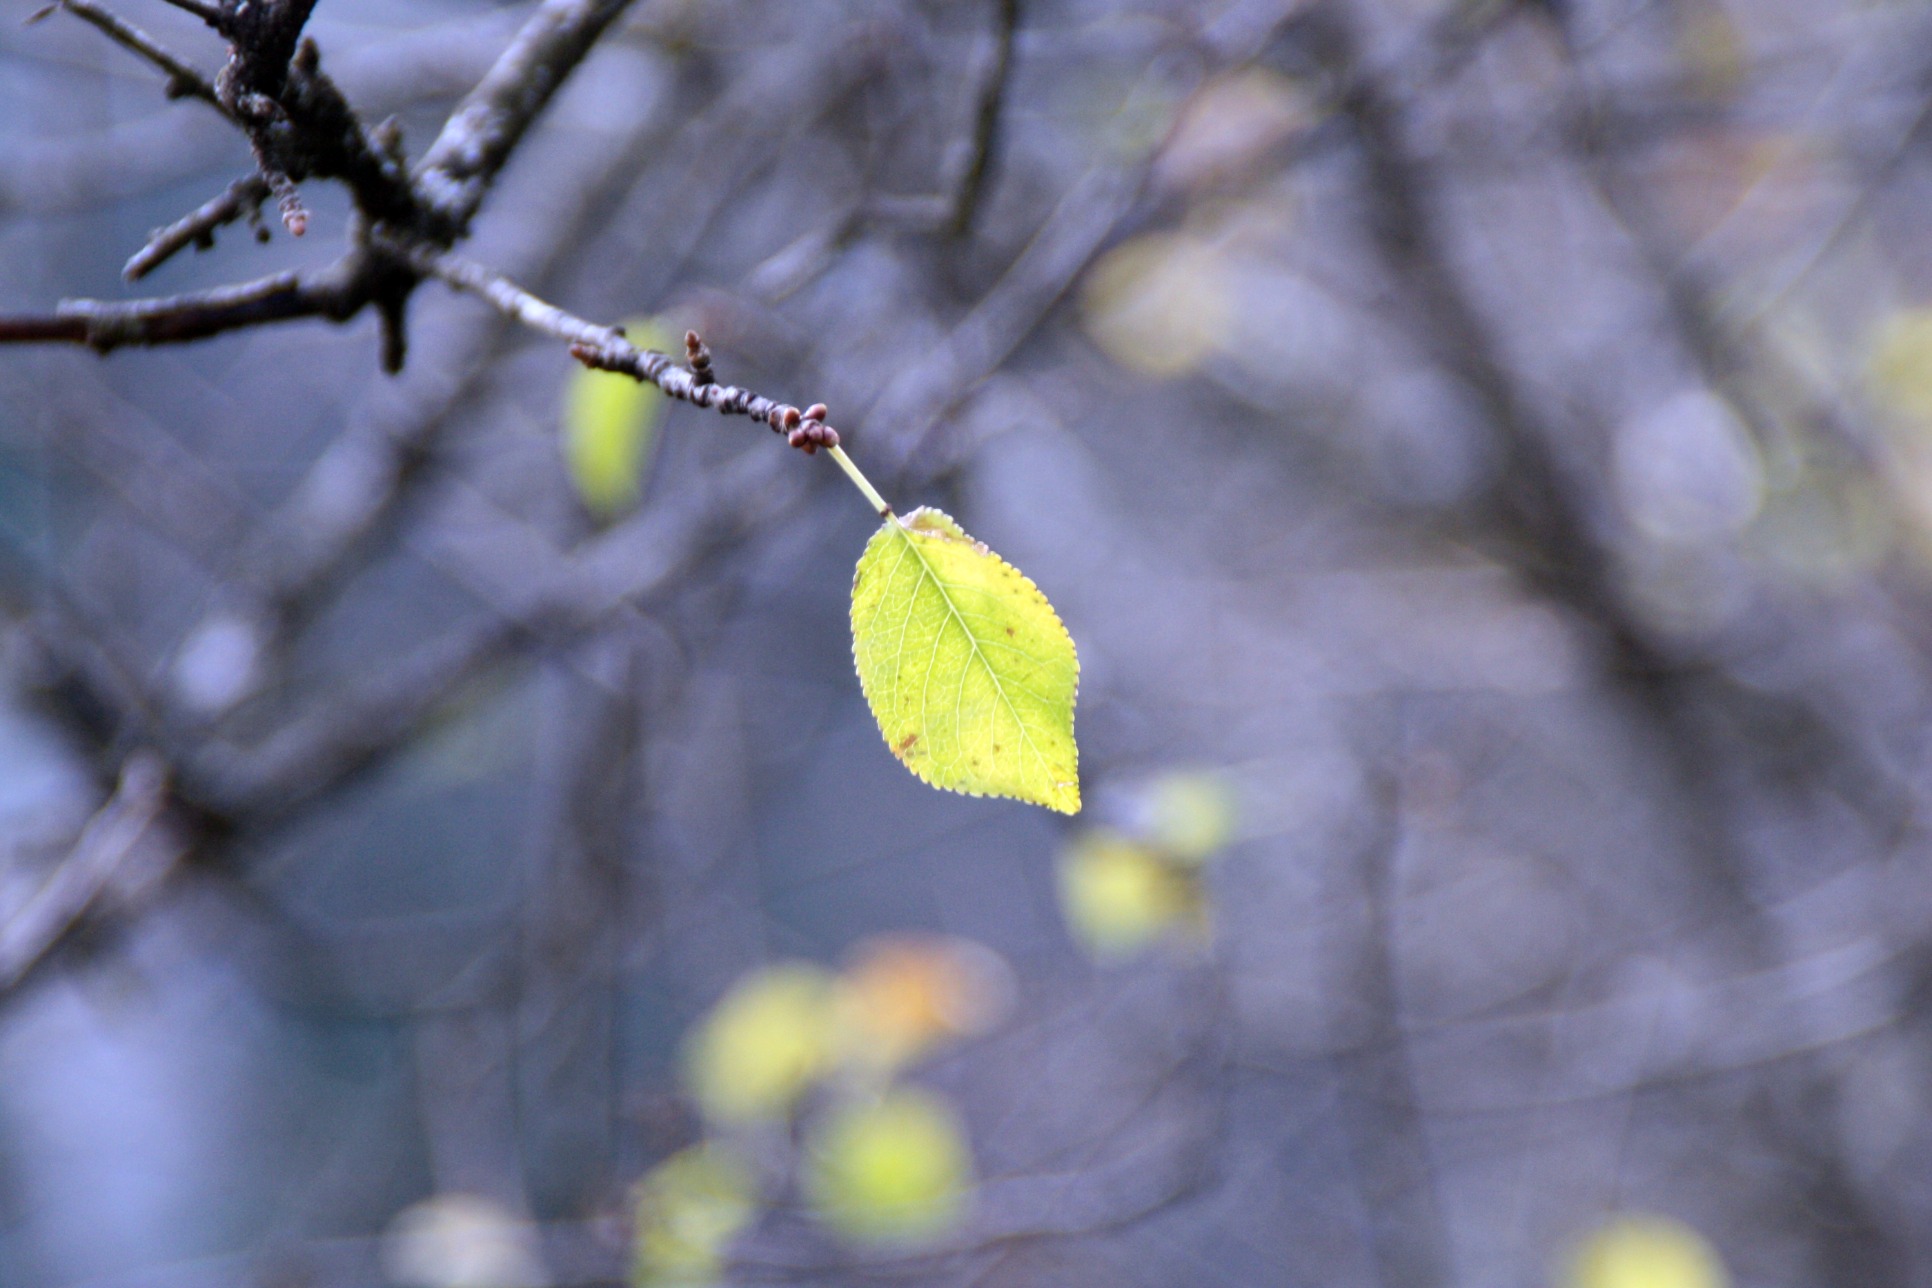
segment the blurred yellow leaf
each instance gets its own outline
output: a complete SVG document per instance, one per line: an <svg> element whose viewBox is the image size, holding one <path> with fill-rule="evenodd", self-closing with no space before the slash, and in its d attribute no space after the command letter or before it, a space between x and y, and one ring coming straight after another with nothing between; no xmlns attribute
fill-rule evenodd
<svg viewBox="0 0 1932 1288"><path fill-rule="evenodd" d="M1147 794L1148 838L1164 852L1182 862L1197 864L1229 843L1235 822L1235 803L1232 791L1224 780L1208 773L1178 773L1165 776L1154 783Z"/></svg>
<svg viewBox="0 0 1932 1288"><path fill-rule="evenodd" d="M405 1209L393 1220L381 1244L381 1261L386 1279L398 1288L540 1288L549 1282L536 1250L535 1233L528 1222L498 1202L476 1195L454 1193L434 1195Z"/></svg>
<svg viewBox="0 0 1932 1288"><path fill-rule="evenodd" d="M644 468L655 439L656 425L663 415L664 398L657 388L626 375L578 367L567 384L564 417L565 455L570 477L585 507L598 519L608 519L630 507L638 500ZM641 319L625 324L627 338L638 347L666 351L670 337L655 320Z"/></svg>
<svg viewBox="0 0 1932 1288"><path fill-rule="evenodd" d="M1810 469L1798 486L1771 497L1752 532L1751 552L1792 584L1822 588L1840 587L1864 575L1888 555L1897 539L1896 514L1868 477L1848 470ZM1921 500L1923 493L1911 485L1919 477L1914 471L1904 474L1907 501Z"/></svg>
<svg viewBox="0 0 1932 1288"><path fill-rule="evenodd" d="M1684 65L1689 82L1696 91L1710 98L1730 98L1740 89L1749 71L1749 53L1744 36L1735 20L1718 0L1708 1L1691 9L1683 19L1677 33L1677 52Z"/></svg>
<svg viewBox="0 0 1932 1288"><path fill-rule="evenodd" d="M1566 1288L1728 1288L1729 1278L1713 1247L1691 1227L1670 1217L1632 1216L1618 1219L1592 1233L1576 1253Z"/></svg>
<svg viewBox="0 0 1932 1288"><path fill-rule="evenodd" d="M1155 178L1166 187L1185 189L1244 179L1269 159L1269 154L1312 123L1315 115L1308 99L1289 78L1266 68L1252 67L1213 78L1193 95L1182 110L1155 166Z"/></svg>
<svg viewBox="0 0 1932 1288"><path fill-rule="evenodd" d="M1184 925L1197 910L1198 900L1189 876L1175 869L1147 846L1110 832L1093 831L1076 838L1062 854L1058 874L1063 911L1074 937L1096 959L1111 962L1143 951L1171 929Z"/></svg>
<svg viewBox="0 0 1932 1288"><path fill-rule="evenodd" d="M1921 425L1932 424L1932 308L1915 308L1895 312L1880 325L1873 337L1869 373L1876 399L1889 410Z"/></svg>
<svg viewBox="0 0 1932 1288"><path fill-rule="evenodd" d="M1222 252L1204 240L1190 233L1159 233L1138 237L1113 248L1095 264L1085 280L1081 298L1083 321L1090 336L1110 359L1131 370L1157 379L1185 375L1200 366L1229 332L1233 321L1232 290Z"/></svg>
<svg viewBox="0 0 1932 1288"><path fill-rule="evenodd" d="M716 1122L733 1124L777 1117L787 1112L800 1094L827 1068L831 1054L834 1005L833 981L827 972L806 963L784 963L758 970L741 980L718 1004L688 1041L685 1056L685 1080L706 1116Z"/></svg>
<svg viewBox="0 0 1932 1288"><path fill-rule="evenodd" d="M940 1234L961 1217L972 1185L972 1163L962 1128L949 1104L929 1092L901 1087L878 1099L843 1104L822 1121L807 1143L803 1188L825 1223L852 1239L871 1242L917 1241Z"/></svg>
<svg viewBox="0 0 1932 1288"><path fill-rule="evenodd" d="M747 1164L721 1145L705 1144L687 1148L665 1159L638 1183L635 1193L635 1248L632 1281L634 1288L666 1288L675 1285L697 1288L718 1282L729 1243L754 1219L758 1203L756 1180Z"/></svg>
<svg viewBox="0 0 1932 1288"><path fill-rule="evenodd" d="M939 1041L984 1033L1005 1013L1014 991L1010 971L996 953L972 941L937 935L882 935L862 943L840 982L840 1034L849 1063L892 1070L921 1056Z"/></svg>

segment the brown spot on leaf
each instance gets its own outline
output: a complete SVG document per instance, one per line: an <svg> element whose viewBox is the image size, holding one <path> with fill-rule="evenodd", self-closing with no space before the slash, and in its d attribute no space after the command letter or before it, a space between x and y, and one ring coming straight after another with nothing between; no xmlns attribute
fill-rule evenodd
<svg viewBox="0 0 1932 1288"><path fill-rule="evenodd" d="M1010 637L1015 635L1015 628L1009 625L1005 627L1005 633Z"/></svg>
<svg viewBox="0 0 1932 1288"><path fill-rule="evenodd" d="M903 757L917 741L919 735L912 731L894 745L894 752Z"/></svg>

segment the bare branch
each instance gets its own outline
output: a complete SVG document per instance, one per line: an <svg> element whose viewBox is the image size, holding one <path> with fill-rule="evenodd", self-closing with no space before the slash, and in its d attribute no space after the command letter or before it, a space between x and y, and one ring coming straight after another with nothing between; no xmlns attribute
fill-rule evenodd
<svg viewBox="0 0 1932 1288"><path fill-rule="evenodd" d="M215 27L231 43L231 56L218 81L224 102L234 111L241 102L257 95L272 101L279 99L288 81L290 69L302 40L302 32L317 0L275 0L271 2L222 5L215 14ZM238 118L250 114L237 111Z"/></svg>
<svg viewBox="0 0 1932 1288"><path fill-rule="evenodd" d="M147 244L129 260L123 270L124 279L131 281L138 280L190 245L203 249L212 247L214 230L243 218L255 216L269 195L268 184L258 173L236 180L225 191L175 222L152 233Z"/></svg>
<svg viewBox="0 0 1932 1288"><path fill-rule="evenodd" d="M59 342L82 344L104 353L122 346L148 346L197 340L237 329L307 317L323 317L336 322L348 320L375 296L378 265L367 255L354 252L323 271L282 273L242 284L171 296L118 302L83 299L62 301L51 315L0 316L0 343Z"/></svg>
<svg viewBox="0 0 1932 1288"><path fill-rule="evenodd" d="M443 222L451 239L465 231L491 182L536 116L609 24L628 6L630 0L545 0L490 71L456 109L413 173L417 192Z"/></svg>
<svg viewBox="0 0 1932 1288"><path fill-rule="evenodd" d="M173 54L143 31L89 0L57 0L56 8L70 13L96 27L116 43L148 61L167 74L166 94L171 98L193 97L204 102L227 115L228 111L208 77Z"/></svg>
<svg viewBox="0 0 1932 1288"><path fill-rule="evenodd" d="M631 345L620 330L587 321L537 297L484 266L460 256L426 247L385 244L418 272L480 298L527 327L570 344L573 356L596 369L620 372L652 384L671 397L729 415L744 415L788 436L792 445L804 449L838 446L839 436L825 421L826 409L819 403L804 410L739 387L717 383L710 373L709 356L694 333L687 337L692 367L681 366L669 355Z"/></svg>
<svg viewBox="0 0 1932 1288"><path fill-rule="evenodd" d="M415 734L428 717L492 663L504 656L524 633L520 622L493 617L456 630L396 663L364 688L314 708L283 727L261 745L244 749L213 742L188 756L181 766L179 793L199 807L261 823L282 816L373 763Z"/></svg>
<svg viewBox="0 0 1932 1288"><path fill-rule="evenodd" d="M13 989L118 879L129 861L154 843L151 834L167 800L167 783L164 762L151 752L138 752L126 761L115 793L83 827L71 851L17 911L0 926L0 993ZM170 865L180 852L179 841L166 839L160 852L147 855L155 868Z"/></svg>
<svg viewBox="0 0 1932 1288"><path fill-rule="evenodd" d="M955 196L951 220L951 232L954 237L964 236L970 229L997 158L999 120L1008 85L1019 19L1020 0L998 0L992 52L980 89L970 150Z"/></svg>

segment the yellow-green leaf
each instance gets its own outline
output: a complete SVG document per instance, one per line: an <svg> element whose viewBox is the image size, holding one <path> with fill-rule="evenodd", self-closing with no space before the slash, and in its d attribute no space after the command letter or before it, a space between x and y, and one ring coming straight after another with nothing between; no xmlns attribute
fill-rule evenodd
<svg viewBox="0 0 1932 1288"><path fill-rule="evenodd" d="M779 1117L789 1111L796 1098L826 1070L832 1054L835 1008L834 983L827 972L804 963L784 963L757 971L740 981L718 1004L690 1040L685 1051L685 1080L707 1117L716 1123L735 1124Z"/></svg>
<svg viewBox="0 0 1932 1288"><path fill-rule="evenodd" d="M1189 232L1147 234L1122 243L1100 259L1088 274L1081 297L1086 331L1109 358L1129 370L1160 380L1185 375L1202 367L1231 330L1235 320L1234 284L1223 249Z"/></svg>
<svg viewBox="0 0 1932 1288"><path fill-rule="evenodd" d="M656 424L663 414L664 400L660 390L627 375L579 367L568 382L564 420L565 455L570 477L587 510L600 519L609 519L632 506L639 497L644 467L655 439ZM645 319L626 324L627 337L640 347L663 349L668 341L657 323Z"/></svg>
<svg viewBox="0 0 1932 1288"><path fill-rule="evenodd" d="M666 1158L640 1181L635 1190L635 1237L632 1284L637 1288L700 1288L720 1281L726 1247L755 1217L758 1205L757 1181L748 1165L723 1145L708 1143L690 1147Z"/></svg>
<svg viewBox="0 0 1932 1288"><path fill-rule="evenodd" d="M1619 1218L1594 1232L1579 1249L1570 1269L1567 1288L1727 1288L1730 1280L1716 1252L1698 1232L1680 1221L1659 1216L1631 1216Z"/></svg>
<svg viewBox="0 0 1932 1288"><path fill-rule="evenodd" d="M1879 402L1902 419L1920 424L1932 422L1932 308L1916 308L1899 311L1887 317L1873 338L1868 372Z"/></svg>
<svg viewBox="0 0 1932 1288"><path fill-rule="evenodd" d="M1146 801L1148 838L1172 859L1183 864L1197 865L1229 842L1235 820L1234 796L1225 781L1209 773L1174 773L1152 784Z"/></svg>
<svg viewBox="0 0 1932 1288"><path fill-rule="evenodd" d="M890 515L868 544L854 576L852 608L855 659L862 687L889 748L915 775L935 786L968 794L1012 797L1071 814L1081 808L1073 720L1079 669L1073 642L1043 592L940 511L923 508L902 519Z"/></svg>
<svg viewBox="0 0 1932 1288"><path fill-rule="evenodd" d="M1102 829L1077 837L1061 856L1058 873L1062 906L1070 931L1091 956L1102 962L1116 962L1144 951L1169 932L1185 925L1200 903L1190 874L1175 868L1146 846Z"/></svg>
<svg viewBox="0 0 1932 1288"><path fill-rule="evenodd" d="M972 1160L956 1115L944 1101L927 1092L901 1087L876 1100L845 1104L819 1123L807 1144L804 1190L821 1218L848 1237L868 1241L906 1241L924 1239L942 1232L961 1216L972 1185Z"/></svg>

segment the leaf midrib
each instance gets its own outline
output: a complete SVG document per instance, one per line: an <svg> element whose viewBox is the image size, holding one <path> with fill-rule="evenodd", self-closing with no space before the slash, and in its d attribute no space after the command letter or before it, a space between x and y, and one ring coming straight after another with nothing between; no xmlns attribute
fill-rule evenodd
<svg viewBox="0 0 1932 1288"><path fill-rule="evenodd" d="M1060 786L1052 773L1050 763L1035 742L1020 711L1008 695L999 675L986 658L975 635L938 574L919 548L919 539L910 528L896 518L890 520L919 563L922 577L930 579L939 593L953 621L957 623L967 639L973 655L991 679L1001 702L1011 714L1026 746L1046 772L1047 782L1056 788ZM956 698L954 716L956 729L961 721ZM927 667L927 678L929 683L932 665L929 660ZM910 596L907 610L909 618L913 609ZM940 540L949 539L936 533L933 539Z"/></svg>

